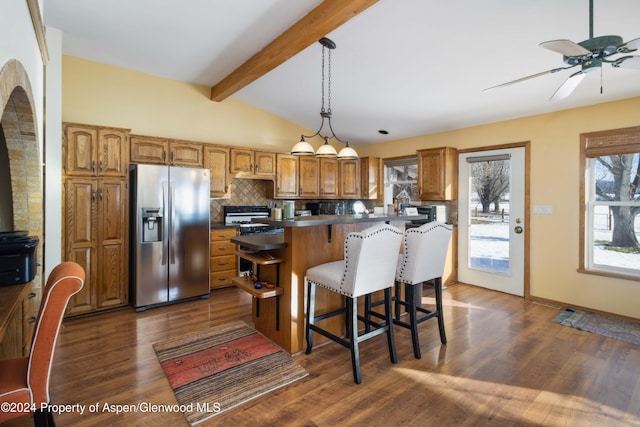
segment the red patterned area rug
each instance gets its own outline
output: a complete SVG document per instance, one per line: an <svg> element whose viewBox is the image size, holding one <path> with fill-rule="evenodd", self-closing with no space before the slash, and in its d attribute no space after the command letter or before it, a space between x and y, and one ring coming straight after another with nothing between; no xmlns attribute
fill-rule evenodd
<svg viewBox="0 0 640 427"><path fill-rule="evenodd" d="M309 374L283 350L244 322L238 321L154 344L153 347L183 412L191 425L197 424L216 415L305 377Z"/></svg>

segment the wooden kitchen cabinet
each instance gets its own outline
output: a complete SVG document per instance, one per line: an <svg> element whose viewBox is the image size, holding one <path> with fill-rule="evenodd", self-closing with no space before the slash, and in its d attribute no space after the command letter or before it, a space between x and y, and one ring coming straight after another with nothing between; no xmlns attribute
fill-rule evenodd
<svg viewBox="0 0 640 427"><path fill-rule="evenodd" d="M293 198L297 197L299 192L298 183L298 171L299 165L298 156L294 156L289 154L277 153L276 156L276 170L275 193L275 198Z"/></svg>
<svg viewBox="0 0 640 427"><path fill-rule="evenodd" d="M6 359L23 357L29 355L36 317L40 303L40 297L41 293L40 289L33 289L38 286L37 279L28 283L1 287L0 288L0 359Z"/></svg>
<svg viewBox="0 0 640 427"><path fill-rule="evenodd" d="M339 165L337 159L329 158L320 158L320 185L319 193L321 198L334 198L339 196Z"/></svg>
<svg viewBox="0 0 640 427"><path fill-rule="evenodd" d="M237 262L237 256L235 255L236 245L229 241L238 234L236 228L225 228L223 229L210 230L210 289L226 287L232 285L232 279L238 275Z"/></svg>
<svg viewBox="0 0 640 427"><path fill-rule="evenodd" d="M313 156L299 156L299 196L302 198L317 198L319 195L319 161L320 159Z"/></svg>
<svg viewBox="0 0 640 427"><path fill-rule="evenodd" d="M360 181L361 199L374 200L382 199L383 192L381 187L380 170L380 157L362 157L360 160Z"/></svg>
<svg viewBox="0 0 640 427"><path fill-rule="evenodd" d="M203 160L203 144L194 142L174 140L169 140L169 164L174 166L197 167L202 168L204 163Z"/></svg>
<svg viewBox="0 0 640 427"><path fill-rule="evenodd" d="M457 149L449 147L442 147L440 148L420 150L417 151L418 161L418 175L419 197L422 200L452 200L457 198Z"/></svg>
<svg viewBox="0 0 640 427"><path fill-rule="evenodd" d="M342 160L338 161L340 170L339 179L340 184L339 197L346 199L357 199L361 197L360 190L360 163L358 159L351 159L349 160Z"/></svg>
<svg viewBox="0 0 640 427"><path fill-rule="evenodd" d="M170 165L174 166L197 167L203 167L204 163L203 156L203 144L194 142L177 140L138 135L131 135L130 148L130 163Z"/></svg>
<svg viewBox="0 0 640 427"><path fill-rule="evenodd" d="M128 305L128 202L127 181L123 179L108 178L100 179L78 178L68 178L65 182L65 203L64 210L65 220L63 253L65 260L76 262L82 266L86 274L85 284L82 290L70 299L65 316L78 315Z"/></svg>
<svg viewBox="0 0 640 427"><path fill-rule="evenodd" d="M229 155L230 149L227 147L211 145L204 145L204 167L210 169L210 198L230 198L230 192L229 188L230 180L229 171Z"/></svg>
<svg viewBox="0 0 640 427"><path fill-rule="evenodd" d="M235 177L265 179L274 179L276 172L276 152L270 152L238 148L231 148L230 171Z"/></svg>
<svg viewBox="0 0 640 427"><path fill-rule="evenodd" d="M65 164L65 173L69 176L108 177L126 177L128 165L128 143L129 131L125 129L103 127L68 123L63 123L63 141Z"/></svg>
<svg viewBox="0 0 640 427"><path fill-rule="evenodd" d="M151 164L166 164L167 160L167 154L169 147L169 142L167 139L143 136L135 135L131 135L130 140L130 159L132 163Z"/></svg>

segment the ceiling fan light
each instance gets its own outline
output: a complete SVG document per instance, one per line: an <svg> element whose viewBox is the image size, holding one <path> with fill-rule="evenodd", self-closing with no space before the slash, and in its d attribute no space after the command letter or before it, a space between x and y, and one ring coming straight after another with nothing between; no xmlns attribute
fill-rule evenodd
<svg viewBox="0 0 640 427"><path fill-rule="evenodd" d="M291 150L291 155L302 156L311 156L315 154L315 150L309 143L304 140L303 136L300 141L293 146Z"/></svg>
<svg viewBox="0 0 640 427"><path fill-rule="evenodd" d="M337 157L337 152L334 147L329 144L325 138L325 143L319 147L317 151L315 153L316 157L330 158L334 158Z"/></svg>
<svg viewBox="0 0 640 427"><path fill-rule="evenodd" d="M350 160L357 159L359 158L357 152L347 144L344 148L343 147L337 155L338 160Z"/></svg>

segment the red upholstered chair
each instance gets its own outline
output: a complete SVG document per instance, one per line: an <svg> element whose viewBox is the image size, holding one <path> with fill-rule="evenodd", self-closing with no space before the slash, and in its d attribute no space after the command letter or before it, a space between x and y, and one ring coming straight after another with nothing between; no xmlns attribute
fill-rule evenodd
<svg viewBox="0 0 640 427"><path fill-rule="evenodd" d="M42 300L34 332L30 354L28 357L0 360L0 403L6 403L14 404L14 408L24 408L24 412L8 411L0 410L0 422L30 413L30 409L36 409L33 413L36 426L54 426L52 414L46 410L46 405L50 402L49 393L49 382L55 348L63 316L70 297L78 292L84 286L85 272L78 264L71 262L64 262L54 268L49 277L43 293Z"/></svg>

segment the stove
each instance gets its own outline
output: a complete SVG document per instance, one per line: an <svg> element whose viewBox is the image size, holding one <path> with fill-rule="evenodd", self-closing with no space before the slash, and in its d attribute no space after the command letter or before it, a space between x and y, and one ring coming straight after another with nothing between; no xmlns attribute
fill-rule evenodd
<svg viewBox="0 0 640 427"><path fill-rule="evenodd" d="M270 217L270 209L266 206L223 206L224 220L226 226L238 226L239 234L243 236L270 233L268 234L284 233L283 227L271 225L259 222L260 218L265 219ZM255 267L253 263L239 256L238 263L238 273L241 277L246 273L253 271ZM238 248L240 251L253 252L241 246Z"/></svg>
<svg viewBox="0 0 640 427"><path fill-rule="evenodd" d="M223 206L224 220L226 226L237 226L239 230L239 235L248 235L264 233L283 233L283 227L260 223L260 219L266 219L270 217L270 209L266 206Z"/></svg>

